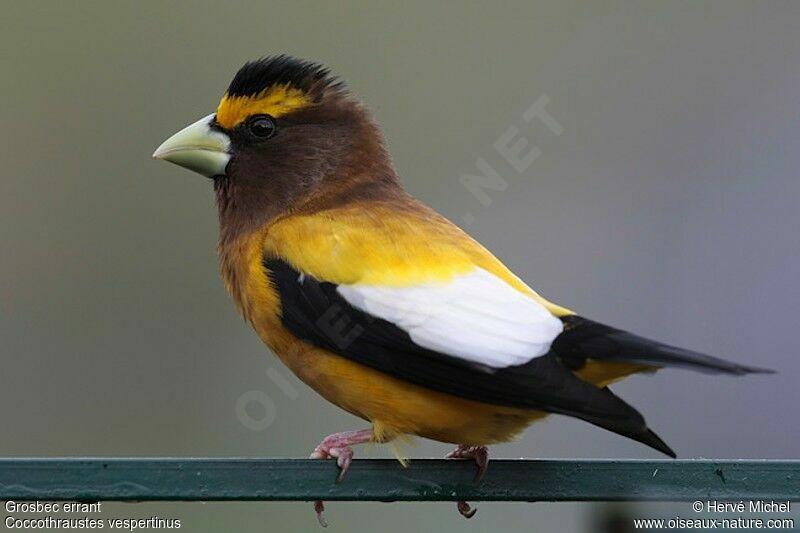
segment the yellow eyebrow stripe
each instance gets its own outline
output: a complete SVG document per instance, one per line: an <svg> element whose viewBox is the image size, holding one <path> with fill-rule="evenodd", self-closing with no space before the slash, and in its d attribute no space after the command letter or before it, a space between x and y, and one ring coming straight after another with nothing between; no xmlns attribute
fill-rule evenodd
<svg viewBox="0 0 800 533"><path fill-rule="evenodd" d="M286 86L272 86L254 96L230 96L226 93L221 100L216 112L217 123L223 128L228 130L232 129L252 115L261 114L266 114L276 118L296 110L307 107L312 103L312 99L305 93L298 89Z"/></svg>

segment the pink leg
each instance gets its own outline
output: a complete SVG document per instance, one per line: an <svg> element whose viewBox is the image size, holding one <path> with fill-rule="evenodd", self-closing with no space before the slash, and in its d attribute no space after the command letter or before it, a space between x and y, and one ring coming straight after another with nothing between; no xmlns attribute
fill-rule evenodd
<svg viewBox="0 0 800 533"><path fill-rule="evenodd" d="M365 443L371 441L373 437L373 432L371 428L366 430L350 431L337 433L327 436L314 450L309 457L312 459L323 459L336 458L340 471L336 481L337 483L342 481L352 461L353 454L352 445ZM327 522L323 516L324 510L324 505L323 501L319 500L314 502L314 508L321 526L327 527Z"/></svg>
<svg viewBox="0 0 800 533"><path fill-rule="evenodd" d="M484 446L459 445L456 449L445 457L447 459L473 459L478 467L478 471L476 475L475 481L479 482L485 474L488 464L488 449ZM464 501L458 501L457 506L458 512L463 516L468 519L473 517L478 509L472 509L468 503Z"/></svg>

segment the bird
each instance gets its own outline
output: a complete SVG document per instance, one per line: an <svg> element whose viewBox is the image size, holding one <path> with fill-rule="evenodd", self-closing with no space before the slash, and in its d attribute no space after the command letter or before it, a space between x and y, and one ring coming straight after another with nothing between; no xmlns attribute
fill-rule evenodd
<svg viewBox="0 0 800 533"><path fill-rule="evenodd" d="M379 127L370 111L346 84L322 64L281 54L246 62L236 73L214 111L166 139L152 155L212 179L219 222L218 251L222 281L239 310L268 348L301 380L328 401L367 422L367 428L330 434L312 451L311 458L337 460L340 482L351 465L354 444L387 443L404 436L418 436L457 446L447 457L474 460L480 479L488 465L488 446L513 440L531 424L551 414L567 415L639 442L673 458L676 453L648 426L640 412L611 391L609 385L631 375L674 366L709 373L737 375L772 372L659 342L595 321L541 296L462 229L408 193L402 185ZM470 519L477 510L461 500L456 509ZM313 503L320 523L326 526L323 501Z"/></svg>

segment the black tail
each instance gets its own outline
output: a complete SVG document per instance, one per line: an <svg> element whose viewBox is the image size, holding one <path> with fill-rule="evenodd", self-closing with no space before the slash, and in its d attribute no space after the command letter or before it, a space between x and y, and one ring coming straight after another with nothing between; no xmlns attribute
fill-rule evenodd
<svg viewBox="0 0 800 533"><path fill-rule="evenodd" d="M552 346L553 352L567 365L572 368L581 368L587 359L620 361L656 367L684 367L703 372L742 375L752 373L774 373L774 370L741 365L704 354L657 342L575 315L560 318L564 324L564 331L555 340Z"/></svg>
<svg viewBox="0 0 800 533"><path fill-rule="evenodd" d="M661 452L674 459L677 458L677 454L654 432L648 428L641 438L634 439L656 450Z"/></svg>
<svg viewBox="0 0 800 533"><path fill-rule="evenodd" d="M635 430L619 428L612 429L612 431L646 445L672 458L677 458L676 453L671 449L669 445L647 426L643 418L641 427ZM620 402L624 402L606 387L604 390L619 399Z"/></svg>

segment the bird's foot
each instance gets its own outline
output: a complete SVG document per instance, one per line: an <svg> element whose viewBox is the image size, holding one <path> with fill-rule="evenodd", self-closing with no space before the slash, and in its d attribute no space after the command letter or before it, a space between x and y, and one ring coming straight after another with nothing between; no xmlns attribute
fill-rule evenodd
<svg viewBox="0 0 800 533"><path fill-rule="evenodd" d="M444 457L447 459L474 459L478 469L475 479L476 482L480 481L484 476L486 472L489 458L487 447L483 446L459 445L456 449Z"/></svg>
<svg viewBox="0 0 800 533"><path fill-rule="evenodd" d="M340 469L336 482L341 482L350 466L353 456L352 445L366 443L373 439L373 432L371 428L366 430L352 431L337 433L327 436L314 450L309 457L312 459L328 459L335 458ZM314 509L321 527L327 527L327 522L324 517L324 503L320 500L314 501Z"/></svg>
<svg viewBox="0 0 800 533"><path fill-rule="evenodd" d="M488 466L488 449L484 446L459 445L456 449L447 455L445 459L474 459L478 469L475 479L478 483L484 476ZM478 510L470 507L468 503L464 501L458 501L457 506L458 512L467 519L472 518Z"/></svg>

